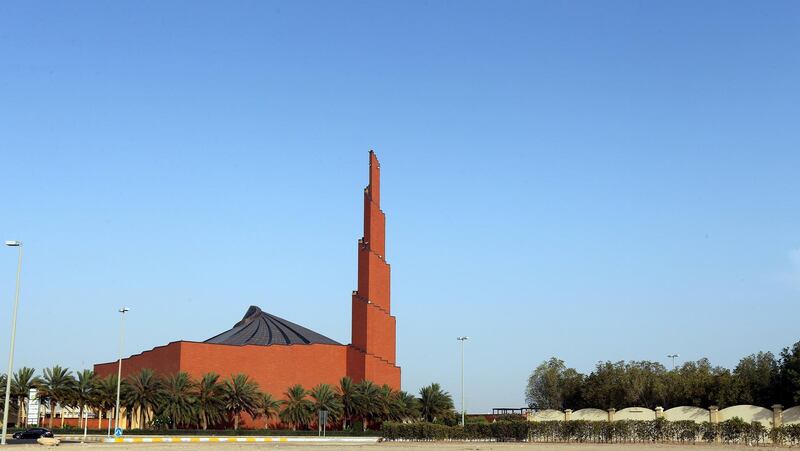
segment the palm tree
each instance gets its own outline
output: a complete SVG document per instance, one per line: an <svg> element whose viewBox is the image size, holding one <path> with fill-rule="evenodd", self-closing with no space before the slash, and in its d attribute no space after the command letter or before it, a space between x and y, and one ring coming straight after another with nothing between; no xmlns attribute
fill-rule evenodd
<svg viewBox="0 0 800 451"><path fill-rule="evenodd" d="M291 426L292 430L296 430L298 426L302 426L308 424L312 415L313 403L305 398L308 393L300 384L296 384L288 389L285 393L286 398L283 409L280 413L281 420Z"/></svg>
<svg viewBox="0 0 800 451"><path fill-rule="evenodd" d="M385 401L385 397L380 388L371 381L364 380L355 385L356 392L355 399L356 410L358 414L363 420L365 429L368 429L371 420L375 420L381 417L386 410Z"/></svg>
<svg viewBox="0 0 800 451"><path fill-rule="evenodd" d="M51 429L55 411L56 405L60 404L63 408L69 400L76 383L69 369L55 365L51 368L45 368L43 372L44 374L39 390L42 394L43 398L47 399L50 409L50 417L48 425Z"/></svg>
<svg viewBox="0 0 800 451"><path fill-rule="evenodd" d="M343 429L347 429L348 425L353 417L353 416L357 414L357 408L356 401L357 393L355 385L350 377L345 376L341 379L337 388L337 391L342 404Z"/></svg>
<svg viewBox="0 0 800 451"><path fill-rule="evenodd" d="M159 405L160 409L160 413L170 418L174 430L179 426L184 426L192 423L195 417L195 410L197 399L194 394L194 389L196 384L186 372L179 372L166 378L163 384L162 394Z"/></svg>
<svg viewBox="0 0 800 451"><path fill-rule="evenodd" d="M72 395L73 401L79 408L79 427L83 426L84 409L91 403L94 398L94 391L96 387L96 380L94 372L91 370L84 370L77 374L77 378Z"/></svg>
<svg viewBox="0 0 800 451"><path fill-rule="evenodd" d="M276 399L269 393L264 392L266 393L262 393L262 397L259 404L259 416L265 418L265 428L268 428L269 420L277 416L282 402Z"/></svg>
<svg viewBox="0 0 800 451"><path fill-rule="evenodd" d="M335 391L329 384L322 383L312 388L309 393L313 401L313 411L317 412L324 411L328 411L328 416L331 422L336 422L341 417L343 408L342 403Z"/></svg>
<svg viewBox="0 0 800 451"><path fill-rule="evenodd" d="M389 419L393 421L407 421L416 419L420 417L419 403L416 397L404 391L393 391L390 403L390 412Z"/></svg>
<svg viewBox="0 0 800 451"><path fill-rule="evenodd" d="M220 376L215 373L205 373L195 388L196 407L198 419L203 430L207 429L209 423L215 423L219 421L225 408L223 387L218 382Z"/></svg>
<svg viewBox="0 0 800 451"><path fill-rule="evenodd" d="M24 367L19 369L12 379L12 395L16 396L18 403L18 415L17 426L22 425L26 418L27 409L26 402L29 396L30 390L36 388L41 382L40 378L35 376L35 370L32 368Z"/></svg>
<svg viewBox="0 0 800 451"><path fill-rule="evenodd" d="M257 414L260 400L262 395L259 391L257 383L249 379L248 375L240 374L232 376L230 380L226 380L223 385L223 392L224 408L231 414L234 424L234 429L238 431L238 427L241 413L246 412L254 418Z"/></svg>
<svg viewBox="0 0 800 451"><path fill-rule="evenodd" d="M125 389L122 394L124 398L124 404L131 410L131 414L138 409L140 421L140 428L145 428L148 423L151 413L155 412L159 404L163 386L159 377L151 369L142 369L141 371L128 377L126 382Z"/></svg>
<svg viewBox="0 0 800 451"><path fill-rule="evenodd" d="M94 397L93 404L99 409L100 413L98 416L100 419L99 427L102 428L102 415L105 411L108 422L109 431L110 431L111 413L116 407L117 374L112 374L104 378L97 380L97 384L94 393Z"/></svg>
<svg viewBox="0 0 800 451"><path fill-rule="evenodd" d="M453 402L450 394L443 391L438 383L434 383L425 387L420 390L420 396L419 401L421 414L424 420L430 422L447 415L453 412Z"/></svg>

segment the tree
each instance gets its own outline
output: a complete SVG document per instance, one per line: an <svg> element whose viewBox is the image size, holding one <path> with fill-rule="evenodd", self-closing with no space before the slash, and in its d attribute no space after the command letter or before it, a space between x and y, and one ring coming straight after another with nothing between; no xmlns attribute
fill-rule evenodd
<svg viewBox="0 0 800 451"><path fill-rule="evenodd" d="M387 410L384 404L385 398L381 392L380 388L371 381L364 380L356 384L356 403L358 415L363 419L365 429L368 429L371 423L375 420L382 417L383 413Z"/></svg>
<svg viewBox="0 0 800 451"><path fill-rule="evenodd" d="M284 401L284 405L280 415L281 420L290 425L294 431L299 427L307 425L310 421L313 410L313 403L306 397L308 393L300 384L296 384L288 389L285 393L286 400Z"/></svg>
<svg viewBox="0 0 800 451"><path fill-rule="evenodd" d="M666 399L666 384L665 380L666 368L661 364L656 362L644 361L632 361L625 364L623 376L623 384L624 396L622 402L622 407L628 407L633 406L653 409L658 406L663 406Z"/></svg>
<svg viewBox="0 0 800 451"><path fill-rule="evenodd" d="M195 418L197 399L195 396L195 386L196 384L186 372L179 372L169 376L164 380L159 404L159 413L168 417L171 421L172 428L175 429L180 426L187 426L193 423Z"/></svg>
<svg viewBox="0 0 800 451"><path fill-rule="evenodd" d="M773 354L769 352L761 352L742 358L733 371L733 404L753 404L768 407L775 403L778 395L777 391L779 380L779 365Z"/></svg>
<svg viewBox="0 0 800 451"><path fill-rule="evenodd" d="M342 416L342 403L335 391L329 384L322 383L314 387L310 390L309 394L312 399L313 408L313 412L328 411L328 417L331 422L336 422Z"/></svg>
<svg viewBox="0 0 800 451"><path fill-rule="evenodd" d="M442 390L438 383L433 383L430 385L422 388L419 393L419 402L421 415L425 421L432 422L436 419L444 417L453 414L454 407L452 398L450 394Z"/></svg>
<svg viewBox="0 0 800 451"><path fill-rule="evenodd" d="M275 399L270 393L262 393L262 397L259 404L259 410L258 415L265 418L265 429L269 424L269 420L277 416L279 412L282 401Z"/></svg>
<svg viewBox="0 0 800 451"><path fill-rule="evenodd" d="M583 383L584 376L571 368L567 368L562 360L553 357L538 366L529 377L525 393L526 401L529 407L539 409L556 409L561 410L568 408L577 409L581 407L580 389Z"/></svg>
<svg viewBox="0 0 800 451"><path fill-rule="evenodd" d="M94 395L94 403L100 412L98 416L100 419L99 427L102 428L102 415L104 411L110 427L111 416L110 413L116 408L117 378L117 374L112 374L104 378L97 379Z"/></svg>
<svg viewBox="0 0 800 451"><path fill-rule="evenodd" d="M337 391L342 404L343 429L347 429L352 419L357 413L357 407L356 402L357 392L355 384L350 377L345 376L341 379L337 388Z"/></svg>
<svg viewBox="0 0 800 451"><path fill-rule="evenodd" d="M588 405L601 409L616 408L620 408L624 407L626 394L624 390L625 376L625 361L613 362L598 362L595 369L586 379L583 391L585 400Z"/></svg>
<svg viewBox="0 0 800 451"><path fill-rule="evenodd" d="M784 348L781 353L780 368L780 385L785 405L788 405L800 402L800 340L791 347Z"/></svg>
<svg viewBox="0 0 800 451"><path fill-rule="evenodd" d="M394 407L393 402L396 392L387 384L378 387L377 400L377 408L370 419L373 424L385 421L388 421L397 414L393 410Z"/></svg>
<svg viewBox="0 0 800 451"><path fill-rule="evenodd" d="M225 409L224 392L222 385L218 383L219 377L216 373L205 373L197 385L195 395L197 402L196 401L197 412L200 424L203 430L207 429L209 423L215 424L220 420Z"/></svg>
<svg viewBox="0 0 800 451"><path fill-rule="evenodd" d="M76 383L69 369L54 365L53 368L44 368L42 381L38 389L49 404L50 410L50 415L48 427L52 429L52 424L55 413L55 409L57 404L64 406L71 395Z"/></svg>
<svg viewBox="0 0 800 451"><path fill-rule="evenodd" d="M727 369L719 367L713 367L708 359L704 358L693 362L686 362L681 366L667 375L667 389L665 407L685 406L706 407L713 405L724 407L733 399L732 392L731 374Z"/></svg>
<svg viewBox="0 0 800 451"><path fill-rule="evenodd" d="M778 391L784 405L790 405L800 402L800 341L789 347L782 349L780 360L779 381L779 386Z"/></svg>
<svg viewBox="0 0 800 451"><path fill-rule="evenodd" d="M161 380L151 369L142 369L142 370L128 377L125 384L125 389L122 394L125 406L131 410L131 416L137 410L139 414L140 428L146 428L152 413L156 412L162 393L163 384Z"/></svg>
<svg viewBox="0 0 800 451"><path fill-rule="evenodd" d="M34 368L24 367L19 369L12 379L11 392L16 398L18 403L18 413L17 426L20 427L25 421L27 414L27 410L26 401L29 396L30 390L35 388L41 383L41 379L35 375ZM3 385L3 390L5 389L5 385Z"/></svg>
<svg viewBox="0 0 800 451"><path fill-rule="evenodd" d="M78 373L76 383L72 394L73 402L79 407L79 427L83 427L84 416L83 414L86 407L90 405L94 399L95 395L94 392L96 388L96 380L94 372L91 370L86 369Z"/></svg>
<svg viewBox="0 0 800 451"><path fill-rule="evenodd" d="M419 401L413 395L403 391L393 391L391 396L390 405L390 412L389 419L393 421L405 421L414 420L420 417Z"/></svg>
<svg viewBox="0 0 800 451"><path fill-rule="evenodd" d="M234 423L234 429L238 431L239 422L241 413L245 412L254 417L257 415L259 404L262 395L259 391L257 383L249 379L248 375L238 374L223 383L223 397L225 410L229 412Z"/></svg>

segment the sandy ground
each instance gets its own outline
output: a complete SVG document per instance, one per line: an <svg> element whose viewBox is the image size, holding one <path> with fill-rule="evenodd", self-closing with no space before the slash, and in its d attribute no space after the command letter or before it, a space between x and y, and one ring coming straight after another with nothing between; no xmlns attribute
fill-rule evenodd
<svg viewBox="0 0 800 451"><path fill-rule="evenodd" d="M643 449L651 449L668 451L739 450L753 450L753 447L703 444L689 445L639 444L558 444L536 443L468 443L438 442L420 443L416 442L394 443L387 442L374 444L333 444L329 443L313 444L263 443L240 443L146 444L110 444L94 443L90 444L70 443L63 443L57 448L76 449L113 449L125 450L144 449L148 451L184 451L237 450L244 451L255 448L267 448L284 449L291 451L313 450L318 451L354 450L361 451L409 451L441 449L457 451L523 450L540 451L628 451ZM38 444L19 444L10 449L45 449ZM785 450L788 449L765 446L757 448L763 450Z"/></svg>

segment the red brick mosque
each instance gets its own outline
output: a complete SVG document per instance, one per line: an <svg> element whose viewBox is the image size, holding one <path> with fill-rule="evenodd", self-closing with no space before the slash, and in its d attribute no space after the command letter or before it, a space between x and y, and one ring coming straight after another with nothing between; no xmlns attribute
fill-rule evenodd
<svg viewBox="0 0 800 451"><path fill-rule="evenodd" d="M123 378L147 368L163 375L184 371L196 378L213 371L225 378L233 374L244 373L256 381L262 390L281 398L288 387L299 383L308 389L320 383L337 384L342 377L349 376L356 382L366 379L400 389L401 370L396 364L396 319L391 315L390 294L390 267L385 258L385 215L380 207L380 164L374 152L369 152L369 184L364 192L364 237L358 241L358 287L352 294L352 329L351 344L345 345L294 323L267 313L254 305L249 308L243 318L230 329L203 342L177 341L123 359L122 368ZM102 378L116 373L118 362L95 364L95 373Z"/></svg>

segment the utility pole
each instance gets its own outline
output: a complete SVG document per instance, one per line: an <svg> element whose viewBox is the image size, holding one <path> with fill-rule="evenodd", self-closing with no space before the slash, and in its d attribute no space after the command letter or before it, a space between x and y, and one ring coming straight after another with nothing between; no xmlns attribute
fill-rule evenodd
<svg viewBox="0 0 800 451"><path fill-rule="evenodd" d="M16 279L16 284L15 299L12 317L11 337L8 367L4 405L2 432L2 438L0 438L0 445L7 445L6 440L10 399L11 386L15 345L16 325L19 302L20 284L21 268L23 251L21 242L12 240L4 242L7 246L19 248L18 257L18 265Z"/></svg>
<svg viewBox="0 0 800 451"><path fill-rule="evenodd" d="M466 336L461 337L457 337L457 339L460 343L461 347L461 406L461 423L462 427L465 426L465 414L466 410L465 406L464 383L464 342L470 338Z"/></svg>
<svg viewBox="0 0 800 451"><path fill-rule="evenodd" d="M117 390L116 399L115 422L115 432L119 427L120 405L121 374L122 366L122 361L124 337L124 319L125 313L129 311L130 309L126 307L121 308L117 311L121 313L120 334L119 360L118 367L118 373Z"/></svg>
<svg viewBox="0 0 800 451"><path fill-rule="evenodd" d="M673 359L672 360L673 371L676 367L675 364L675 359L679 357L679 355L677 354L671 354L666 357Z"/></svg>

